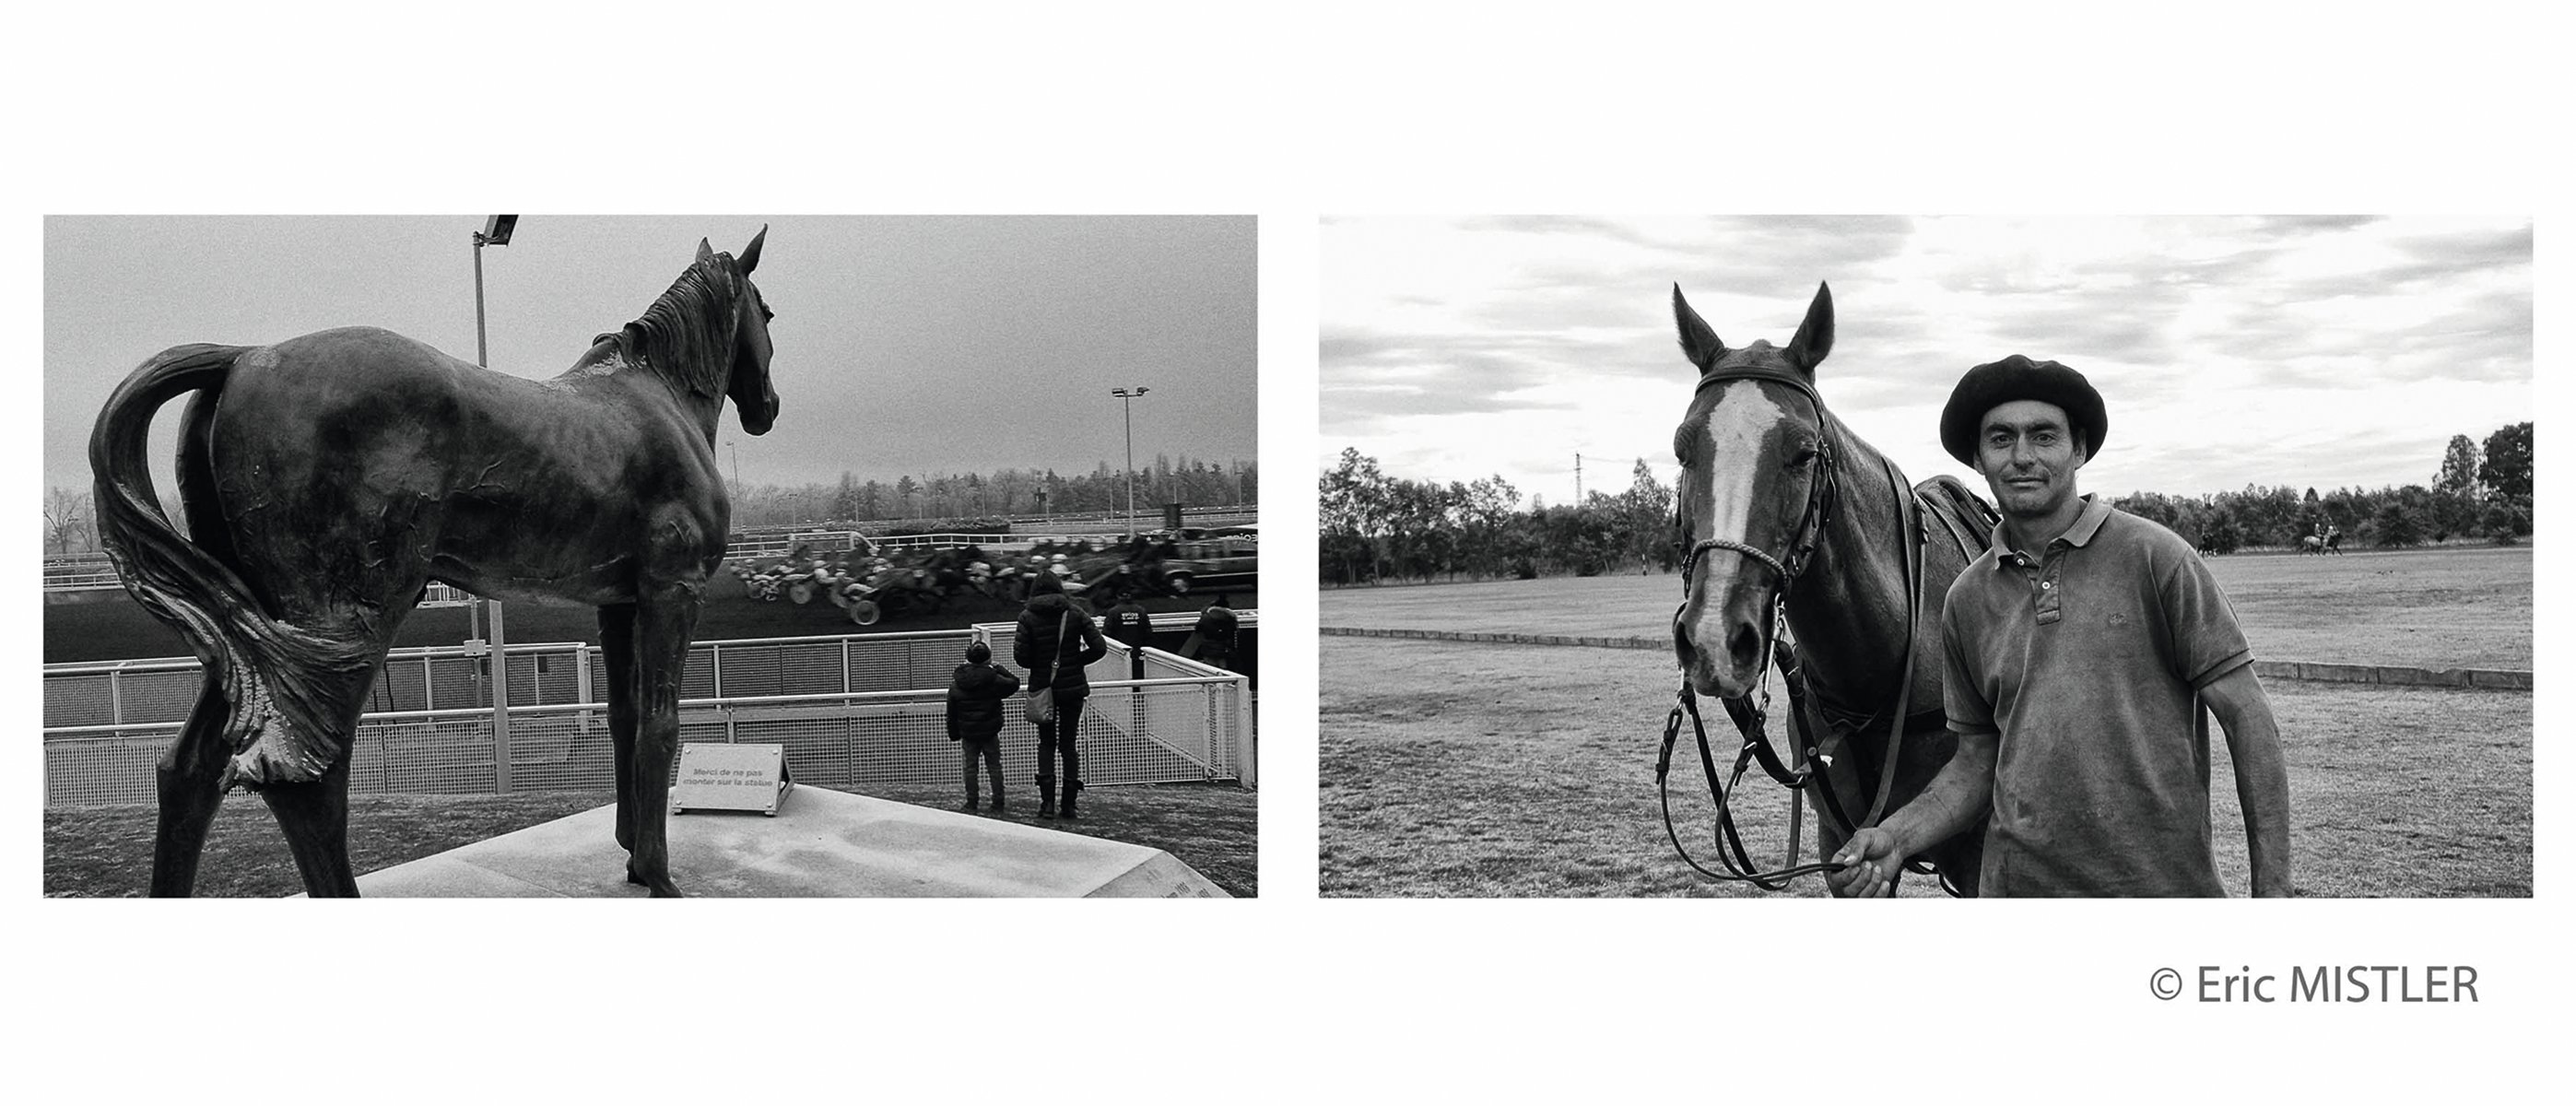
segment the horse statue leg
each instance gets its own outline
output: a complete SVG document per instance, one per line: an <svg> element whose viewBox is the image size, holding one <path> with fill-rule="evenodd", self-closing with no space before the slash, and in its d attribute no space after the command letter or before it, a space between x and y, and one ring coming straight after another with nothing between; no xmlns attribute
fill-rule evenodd
<svg viewBox="0 0 2576 1106"><path fill-rule="evenodd" d="M614 782L617 799L614 837L619 847L633 851L636 814L633 766L633 751L636 735L636 679L633 643L637 606L631 603L602 606L597 609L607 686L608 718L613 755Z"/></svg>
<svg viewBox="0 0 2576 1106"><path fill-rule="evenodd" d="M349 779L352 735L344 734L340 751L319 779L308 782L267 784L259 792L283 832L310 898L359 897L347 845Z"/></svg>
<svg viewBox="0 0 2576 1106"><path fill-rule="evenodd" d="M215 676L211 673L179 738L164 755L157 769L160 811L156 832L150 892L153 897L186 897L192 893L208 829L225 795L225 770L232 753L221 732L229 708ZM261 793L285 835L309 897L357 897L358 891L346 848L349 742L344 735L339 755L316 782L268 784Z"/></svg>
<svg viewBox="0 0 2576 1106"><path fill-rule="evenodd" d="M149 893L154 897L186 897L192 894L207 831L224 798L223 773L231 752L221 734L229 707L215 672L207 670L197 701L177 740L165 752L156 769L159 809Z"/></svg>
<svg viewBox="0 0 2576 1106"><path fill-rule="evenodd" d="M319 634L344 643L367 658L366 663L338 669L303 664L301 685L314 704L313 713L337 747L327 766L313 779L259 783L257 789L283 833L310 897L359 897L348 849L350 767L359 721L387 652L410 607L403 601L385 598L372 606L388 613L376 620L352 615L325 623ZM381 595L409 598L419 595L419 582L381 586Z"/></svg>
<svg viewBox="0 0 2576 1106"><path fill-rule="evenodd" d="M648 583L642 600L633 606L630 679L612 679L612 694L621 683L631 688L631 705L622 713L612 701L612 738L624 732L622 763L627 765L620 791L618 823L629 850L628 881L649 888L653 898L682 896L670 877L667 841L668 793L679 736L678 704L687 652L698 613L699 586L690 582ZM617 725L621 713L630 719L627 728Z"/></svg>

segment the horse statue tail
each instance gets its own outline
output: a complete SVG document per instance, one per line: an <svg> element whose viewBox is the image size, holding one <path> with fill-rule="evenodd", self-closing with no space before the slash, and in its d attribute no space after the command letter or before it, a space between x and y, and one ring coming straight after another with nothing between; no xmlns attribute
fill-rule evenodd
<svg viewBox="0 0 2576 1106"><path fill-rule="evenodd" d="M222 735L232 752L222 785L315 781L340 755L319 675L370 668L364 645L340 643L271 618L232 566L214 552L174 530L159 506L145 457L151 418L169 400L193 390L219 395L238 357L253 347L194 344L172 348L140 365L111 395L94 426L89 448L99 535L127 590L148 610L182 632L228 704ZM183 434L181 492L196 518L217 518L208 474L191 472L188 438L201 430L194 411Z"/></svg>

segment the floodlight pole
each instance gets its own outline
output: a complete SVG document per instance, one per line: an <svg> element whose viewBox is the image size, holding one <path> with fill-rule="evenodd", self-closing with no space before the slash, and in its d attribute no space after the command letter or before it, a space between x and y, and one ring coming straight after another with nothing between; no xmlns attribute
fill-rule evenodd
<svg viewBox="0 0 2576 1106"><path fill-rule="evenodd" d="M1122 387L1113 389L1111 395L1122 399L1126 442L1126 474L1128 538L1132 541L1136 533L1136 521L1134 495L1134 475L1132 437L1132 400L1150 392L1150 387L1138 386L1131 389Z"/></svg>
<svg viewBox="0 0 2576 1106"><path fill-rule="evenodd" d="M485 599L489 612L488 669L491 676L496 792L506 794L510 791L510 765L511 755L508 714L506 654L502 603L496 599ZM481 252L486 245L507 245L517 216L491 216L485 230L472 233L473 249L478 366L489 368Z"/></svg>

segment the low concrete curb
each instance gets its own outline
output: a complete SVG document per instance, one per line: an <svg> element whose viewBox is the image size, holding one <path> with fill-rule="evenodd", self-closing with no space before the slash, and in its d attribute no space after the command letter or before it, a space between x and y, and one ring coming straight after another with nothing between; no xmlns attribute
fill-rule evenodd
<svg viewBox="0 0 2576 1106"><path fill-rule="evenodd" d="M2533 691L2532 671L2452 668L2439 670L2409 667L2256 660L2253 667L2259 676L2275 679L2379 685ZM1321 627L1320 635L1556 646L1571 646L1671 651L1672 641L1663 638L1605 637L1341 627Z"/></svg>
<svg viewBox="0 0 2576 1106"><path fill-rule="evenodd" d="M2374 684L2388 686L2418 686L2530 691L2534 688L2532 671L2451 668L2438 670L2401 666L2380 666L2303 662L2257 661L2253 663L2257 674L2267 678L2327 682Z"/></svg>

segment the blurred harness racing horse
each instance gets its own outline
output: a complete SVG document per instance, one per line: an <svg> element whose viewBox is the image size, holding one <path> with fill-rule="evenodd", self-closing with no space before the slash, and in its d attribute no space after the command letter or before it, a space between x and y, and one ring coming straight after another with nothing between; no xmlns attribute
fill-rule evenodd
<svg viewBox="0 0 2576 1106"><path fill-rule="evenodd" d="M160 763L152 894L190 894L209 824L232 784L260 792L281 827L311 896L356 896L346 840L351 747L375 669L431 580L485 596L597 606L606 663L617 796L615 839L630 852L626 876L660 898L679 894L668 873L665 799L677 746L679 685L704 586L724 557L731 513L712 447L723 403L730 397L745 432L766 433L780 406L769 380L771 314L752 282L766 227L737 258L700 243L695 260L641 318L600 337L564 374L543 382L488 371L379 328L332 329L264 347L184 345L138 366L103 407L89 444L102 536L122 578L141 604L185 634L203 664L204 683L190 717ZM180 536L160 511L144 456L152 414L171 398L194 392L181 426L177 478L189 536Z"/></svg>
<svg viewBox="0 0 2576 1106"><path fill-rule="evenodd" d="M1983 500L1946 475L1910 487L1898 469L1826 409L1815 389L1815 371L1834 343L1830 290L1822 285L1786 348L1761 340L1730 350L1674 287L1673 304L1683 352L1701 376L1672 444L1682 466L1676 519L1686 593L1673 627L1683 680L1668 718L1657 774L1660 792L1684 717L1698 732L1703 768L1718 811L1718 855L1731 874L1712 873L1683 849L1666 805L1667 833L1687 863L1707 877L1780 890L1791 876L1833 870L1828 862L1757 873L1733 828L1727 793L1698 716L1696 695L1720 698L1746 736L1733 768L1736 783L1756 760L1774 780L1817 799L1820 856L1919 794L1956 750L1942 709L1940 608L1949 582L1988 546L1997 516ZM1923 853L1914 870L1939 876L1955 894L1974 895L1983 833L1981 817L1971 828ZM1791 695L1793 729L1805 738L1784 761L1763 731L1768 673L1776 664Z"/></svg>

